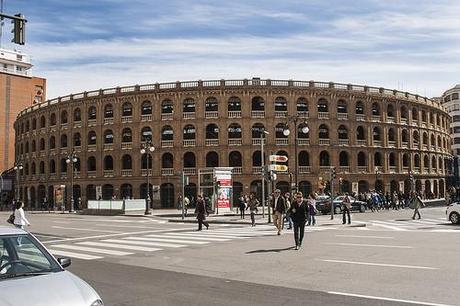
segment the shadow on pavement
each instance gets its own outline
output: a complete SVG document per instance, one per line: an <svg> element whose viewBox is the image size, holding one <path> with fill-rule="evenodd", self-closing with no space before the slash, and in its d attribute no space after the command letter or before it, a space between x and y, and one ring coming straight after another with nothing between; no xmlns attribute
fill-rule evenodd
<svg viewBox="0 0 460 306"><path fill-rule="evenodd" d="M246 252L246 254L262 253L275 252L280 252L294 249L296 247L287 247L289 248L275 249L267 249L257 250Z"/></svg>

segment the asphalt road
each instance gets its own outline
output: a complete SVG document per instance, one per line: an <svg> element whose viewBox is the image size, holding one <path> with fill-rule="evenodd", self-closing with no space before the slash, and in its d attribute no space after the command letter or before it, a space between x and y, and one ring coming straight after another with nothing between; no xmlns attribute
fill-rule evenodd
<svg viewBox="0 0 460 306"><path fill-rule="evenodd" d="M163 219L66 215L28 215L32 224L30 230L38 235L52 252L73 257L72 271L93 285L108 305L348 305L460 305L458 284L460 272L458 257L460 249L460 227L449 224L445 219L445 208L422 209L422 220L411 220L411 210L352 214L352 226L342 225L339 217L332 221L326 216L318 216L318 226L307 228L303 249L294 251L292 232L286 231L279 237L271 225L259 225L255 227L214 225L207 231L195 232L196 224L165 223Z"/></svg>

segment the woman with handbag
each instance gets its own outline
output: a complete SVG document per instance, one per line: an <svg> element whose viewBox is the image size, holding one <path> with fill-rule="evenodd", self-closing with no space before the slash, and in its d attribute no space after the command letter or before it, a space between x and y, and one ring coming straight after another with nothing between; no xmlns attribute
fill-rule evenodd
<svg viewBox="0 0 460 306"><path fill-rule="evenodd" d="M16 208L14 211L14 226L16 227L24 230L24 225L30 226L30 223L25 216L25 213L23 209L24 204L20 201L19 200L16 204ZM18 246L21 246L22 237L20 235L17 240Z"/></svg>

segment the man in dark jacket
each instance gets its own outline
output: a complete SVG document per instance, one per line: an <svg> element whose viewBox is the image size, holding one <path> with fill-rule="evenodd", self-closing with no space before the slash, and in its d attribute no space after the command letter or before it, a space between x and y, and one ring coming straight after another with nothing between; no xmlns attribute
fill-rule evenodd
<svg viewBox="0 0 460 306"><path fill-rule="evenodd" d="M197 214L198 226L198 231L202 231L202 226L204 224L208 230L209 226L208 222L205 221L207 214L208 216L208 211L205 203L202 196L198 194L196 204L196 208L195 213Z"/></svg>
<svg viewBox="0 0 460 306"><path fill-rule="evenodd" d="M273 217L274 226L275 225L278 231L278 235L282 234L281 233L283 223L284 215L286 208L285 200L283 196L281 196L281 193L279 189L275 189L273 199L272 201Z"/></svg>
<svg viewBox="0 0 460 306"><path fill-rule="evenodd" d="M304 234L306 220L308 219L308 206L306 201L305 201L301 192L297 192L294 201L291 205L290 210L290 215L292 219L294 227L294 237L296 245L295 249L297 250L301 247Z"/></svg>

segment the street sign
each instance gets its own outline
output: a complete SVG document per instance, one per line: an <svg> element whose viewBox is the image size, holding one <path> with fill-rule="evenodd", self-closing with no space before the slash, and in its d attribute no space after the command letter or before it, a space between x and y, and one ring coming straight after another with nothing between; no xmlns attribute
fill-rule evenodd
<svg viewBox="0 0 460 306"><path fill-rule="evenodd" d="M270 170L275 171L277 171L284 172L288 170L288 167L285 165L272 165L274 164L270 165Z"/></svg>
<svg viewBox="0 0 460 306"><path fill-rule="evenodd" d="M288 157L279 155L270 155L269 157L269 161L272 162L286 162L288 161Z"/></svg>

